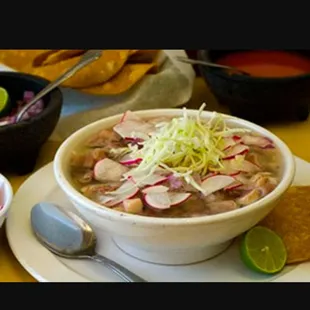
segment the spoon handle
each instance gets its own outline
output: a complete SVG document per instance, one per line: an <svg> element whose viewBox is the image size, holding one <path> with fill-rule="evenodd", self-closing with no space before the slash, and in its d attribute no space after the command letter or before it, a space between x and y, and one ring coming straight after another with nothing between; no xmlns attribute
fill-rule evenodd
<svg viewBox="0 0 310 310"><path fill-rule="evenodd" d="M114 272L125 281L128 282L148 282L127 269L126 268L111 260L98 254L96 254L90 257L90 258L95 261L102 264Z"/></svg>
<svg viewBox="0 0 310 310"><path fill-rule="evenodd" d="M29 102L23 108L18 114L16 120L16 122L20 121L25 112L34 104L40 99L48 93L54 89L66 80L71 77L78 71L82 69L84 67L97 59L101 56L102 52L101 50L89 50L83 55L78 63L77 63L54 81L50 83L42 90Z"/></svg>
<svg viewBox="0 0 310 310"><path fill-rule="evenodd" d="M187 58L185 57L177 56L176 59L177 60L184 63L195 65L200 65L210 67L227 70L237 72L243 75L249 75L249 74L243 71L236 68L231 67L223 65L217 64L210 62L199 60Z"/></svg>

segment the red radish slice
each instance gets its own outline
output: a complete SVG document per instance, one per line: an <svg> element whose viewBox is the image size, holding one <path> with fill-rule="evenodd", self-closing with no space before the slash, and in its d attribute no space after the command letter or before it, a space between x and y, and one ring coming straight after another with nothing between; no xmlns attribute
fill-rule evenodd
<svg viewBox="0 0 310 310"><path fill-rule="evenodd" d="M132 158L130 154L128 154L126 155L120 159L119 163L123 165L130 166L130 165L139 164L142 160L142 158Z"/></svg>
<svg viewBox="0 0 310 310"><path fill-rule="evenodd" d="M249 146L257 146L263 148L269 147L273 147L273 142L269 139L265 137L254 136L250 135L246 135L242 137L242 143Z"/></svg>
<svg viewBox="0 0 310 310"><path fill-rule="evenodd" d="M185 202L193 195L190 193L183 193L169 192L169 198L171 203L169 204L172 206L176 206Z"/></svg>
<svg viewBox="0 0 310 310"><path fill-rule="evenodd" d="M225 137L223 140L224 144L223 149L223 151L226 151L235 145L238 142L234 139L232 138L234 137Z"/></svg>
<svg viewBox="0 0 310 310"><path fill-rule="evenodd" d="M118 124L113 127L113 130L123 138L134 137L133 135L135 132L140 139L140 134L144 135L148 135L152 132L154 131L154 126L148 123L141 121L131 120L127 120L129 121L125 121Z"/></svg>
<svg viewBox="0 0 310 310"><path fill-rule="evenodd" d="M105 204L109 203L111 201L115 199L111 196L106 196L102 195L98 197L97 200L98 202L104 205Z"/></svg>
<svg viewBox="0 0 310 310"><path fill-rule="evenodd" d="M130 181L125 181L119 188L114 191L109 193L111 195L121 195L125 194L131 196L137 193L139 190L133 182L129 180Z"/></svg>
<svg viewBox="0 0 310 310"><path fill-rule="evenodd" d="M235 158L235 156L239 155L243 155L247 153L249 151L249 147L245 145L240 144L236 144L228 151L225 157L223 157L223 160L227 160Z"/></svg>
<svg viewBox="0 0 310 310"><path fill-rule="evenodd" d="M238 171L236 172L230 173L229 176L234 177L240 174L241 172L242 171Z"/></svg>
<svg viewBox="0 0 310 310"><path fill-rule="evenodd" d="M129 110L125 112L122 117L120 122L122 122L130 120L139 121L143 121L142 118L141 118L131 111Z"/></svg>
<svg viewBox="0 0 310 310"><path fill-rule="evenodd" d="M155 185L157 186L151 186L143 189L142 192L142 193L146 194L151 193L161 193L168 192L169 188L165 186L159 185Z"/></svg>
<svg viewBox="0 0 310 310"><path fill-rule="evenodd" d="M227 160L222 162L223 167L220 172L220 174L225 175L234 176L239 174L240 172L240 171L235 163L235 161L233 160Z"/></svg>
<svg viewBox="0 0 310 310"><path fill-rule="evenodd" d="M239 141L243 138L239 137L241 136L235 135L232 137L234 141L239 142L241 142Z"/></svg>
<svg viewBox="0 0 310 310"><path fill-rule="evenodd" d="M233 190L238 188L244 184L238 181L237 181L235 182L230 185L225 187L224 190L227 191Z"/></svg>
<svg viewBox="0 0 310 310"><path fill-rule="evenodd" d="M147 205L152 208L160 210L170 209L171 204L168 193L167 192L165 193L149 193L144 196L144 199Z"/></svg>
<svg viewBox="0 0 310 310"><path fill-rule="evenodd" d="M257 165L249 161L245 160L241 163L240 167L240 171L245 172L251 173L260 171L261 170L260 166Z"/></svg>
<svg viewBox="0 0 310 310"><path fill-rule="evenodd" d="M112 197L112 199L107 201L105 204L106 205L110 207L112 207L124 201L132 198L136 195L138 194L139 190L137 187L135 187L134 183L130 181L127 181L121 185L118 189L112 192L111 191L107 197Z"/></svg>
<svg viewBox="0 0 310 310"><path fill-rule="evenodd" d="M129 171L129 169L123 165L119 163L108 158L105 158L97 162L94 168L94 177L97 181L101 182L118 181L121 179L123 174Z"/></svg>
<svg viewBox="0 0 310 310"><path fill-rule="evenodd" d="M144 177L146 176L142 176L136 177L138 176L132 177L132 181L141 185L141 186L152 185L157 185L162 183L168 180L168 176L163 176L155 174L151 175L146 178Z"/></svg>
<svg viewBox="0 0 310 310"><path fill-rule="evenodd" d="M207 179L202 182L201 186L204 191L203 193L205 196L209 195L230 185L235 182L235 179L233 177L222 175L215 175L217 176L213 176Z"/></svg>
<svg viewBox="0 0 310 310"><path fill-rule="evenodd" d="M206 181L205 180L218 174L217 172L212 172L206 175L206 176L202 178L202 181Z"/></svg>

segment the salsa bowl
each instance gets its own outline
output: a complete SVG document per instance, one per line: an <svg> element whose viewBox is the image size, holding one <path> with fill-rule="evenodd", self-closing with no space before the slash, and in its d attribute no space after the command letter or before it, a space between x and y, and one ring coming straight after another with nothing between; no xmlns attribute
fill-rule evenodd
<svg viewBox="0 0 310 310"><path fill-rule="evenodd" d="M128 254L141 260L159 264L176 265L189 264L209 259L223 252L236 237L253 227L267 215L274 208L281 197L291 185L295 172L295 163L293 155L284 142L267 130L255 124L232 116L222 115L226 124L232 127L242 127L271 139L279 151L281 159L281 176L278 184L273 191L261 199L242 208L224 213L212 215L186 218L163 218L144 216L120 212L99 204L87 198L77 190L73 183L70 173L70 154L81 145L92 135L103 129L108 129L120 122L122 115L117 115L100 120L85 127L72 134L59 148L54 161L54 172L57 183L78 211L94 228L99 238L104 234L108 233L119 248ZM140 117L148 119L155 117L174 117L181 116L183 112L181 109L159 109L134 112ZM214 113L204 110L201 114L201 118L207 120L211 118ZM188 116L197 116L197 110L187 110Z"/></svg>

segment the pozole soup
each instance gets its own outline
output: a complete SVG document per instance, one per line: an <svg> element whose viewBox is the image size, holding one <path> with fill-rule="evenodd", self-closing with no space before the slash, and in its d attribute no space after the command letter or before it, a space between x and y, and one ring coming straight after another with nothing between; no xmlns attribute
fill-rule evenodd
<svg viewBox="0 0 310 310"><path fill-rule="evenodd" d="M109 129L103 129L91 137L71 154L70 168L71 176L75 186L82 194L100 205L120 211L144 216L174 218L209 216L242 208L266 196L276 187L280 180L280 153L271 140L243 128L229 128L221 115L215 113L210 120L205 120L200 117L203 106L196 117L189 117L185 108L182 116L173 118L161 117L143 119L131 111L126 112L119 123Z"/></svg>

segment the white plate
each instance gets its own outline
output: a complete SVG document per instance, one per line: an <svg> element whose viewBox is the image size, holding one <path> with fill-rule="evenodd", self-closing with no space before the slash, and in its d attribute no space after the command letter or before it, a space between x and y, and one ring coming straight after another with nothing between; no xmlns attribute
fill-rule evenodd
<svg viewBox="0 0 310 310"><path fill-rule="evenodd" d="M52 162L34 174L21 186L14 199L6 224L6 230L9 243L14 254L23 267L35 278L41 282L119 282L119 278L104 267L91 261L62 259L52 254L40 244L36 240L31 230L29 218L32 206L41 201L51 201L68 208L73 208L54 180ZM292 267L287 267L281 274L274 277L260 275L250 271L240 261L236 244L232 245L229 249L219 256L199 264L172 267L156 265L143 262L129 256L118 249L108 236L103 240L99 240L97 249L99 253L116 261L149 281L156 282L241 282L266 281L289 282L310 282L310 263L305 263ZM310 185L310 164L296 157L297 167L295 185Z"/></svg>

